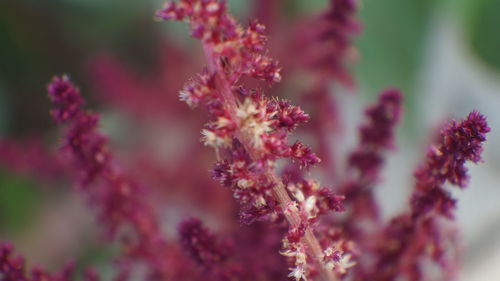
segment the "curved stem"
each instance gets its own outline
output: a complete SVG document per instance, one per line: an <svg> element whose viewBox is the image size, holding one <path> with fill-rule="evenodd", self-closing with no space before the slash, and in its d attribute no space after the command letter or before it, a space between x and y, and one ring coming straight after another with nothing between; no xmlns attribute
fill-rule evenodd
<svg viewBox="0 0 500 281"><path fill-rule="evenodd" d="M215 80L216 86L224 100L224 105L229 113L232 120L236 120L237 99L234 95L227 77L219 69L217 60L217 56L213 54L211 45L204 42L203 47L206 58L208 62L208 66L210 73L215 74ZM310 256L312 256L321 270L321 279L324 281L336 281L337 279L332 271L326 269L322 263L323 252L319 243L312 230L308 227L303 238L303 243L307 246ZM273 170L267 169L263 174L269 181L273 183L273 192L277 200L283 209L290 205L293 201L287 193L285 186ZM254 163L259 159L259 152L254 149L251 143L251 136L246 135L237 128L236 136L247 152ZM297 210L285 215L287 220L292 227L296 227L300 225L301 218Z"/></svg>

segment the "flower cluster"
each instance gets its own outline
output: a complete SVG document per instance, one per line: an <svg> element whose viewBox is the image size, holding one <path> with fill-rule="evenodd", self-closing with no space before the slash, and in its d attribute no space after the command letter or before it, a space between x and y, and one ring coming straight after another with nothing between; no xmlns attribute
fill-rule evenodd
<svg viewBox="0 0 500 281"><path fill-rule="evenodd" d="M358 6L357 0L329 0L330 4L328 10L322 13L306 26L303 27L304 31L300 33L299 44L302 50L305 50L304 61L305 65L320 76L327 76L328 78L338 80L345 85L350 86L354 83L348 68L348 63L354 56L355 49L352 44L353 36L360 32L361 26L356 17Z"/></svg>
<svg viewBox="0 0 500 281"><path fill-rule="evenodd" d="M312 82L304 92L305 99L314 109L313 121L311 128L318 137L318 153L324 161L322 167L329 174L329 178L335 179L339 176L335 166L335 142L341 134L342 127L339 113L341 109L338 104L336 95L338 91L332 91L333 85L340 84L348 88L352 88L356 82L349 69L350 63L356 59L356 50L352 40L359 32L361 28L360 24L356 17L356 13L358 6L357 0L331 0L326 11L320 13L312 19L305 22L296 33L296 52L300 62L301 70L306 69L311 78Z"/></svg>
<svg viewBox="0 0 500 281"><path fill-rule="evenodd" d="M208 1L186 0L178 2L167 2L163 9L159 10L156 15L159 19L166 20L187 20L191 25L191 32L192 36L202 40L205 46L205 50L209 56L214 56L213 67L223 67L226 72L225 74L231 83L235 83L239 79L241 75L247 75L262 80L273 82L279 82L281 79L278 64L262 53L267 38L263 33L266 27L256 22L251 22L247 28L243 28L237 24L235 19L227 13L226 3L223 1L212 0Z"/></svg>
<svg viewBox="0 0 500 281"><path fill-rule="evenodd" d="M298 280L305 279L316 272L327 278L334 278L323 262L323 249L316 239L312 222L317 220L318 214L343 209L336 204L324 203L339 200L328 192L322 192L317 183L285 186L282 179L275 173L276 161L281 158L288 158L299 163L303 167L309 167L321 161L310 149L300 142L290 145L287 136L301 123L307 121L309 117L299 108L286 101L267 99L259 89L248 89L239 83L241 76L247 76L272 82L278 82L281 78L277 64L262 54L266 38L263 34L264 26L252 21L247 28L241 28L227 12L224 1L184 1L176 2L167 2L162 10L156 13L158 17L165 20L187 20L191 25L191 32L194 37L202 40L205 53L208 63L208 69L190 82L180 93L180 98L192 106L204 102L213 121L208 123L202 132L204 144L216 148L218 155L222 149L227 156L216 164L213 172L214 178L233 190L234 197L242 204L241 219L245 222L252 222L258 219L277 221L284 217L288 221L294 242L288 236L284 240L284 254L290 257L294 266L290 275Z"/></svg>
<svg viewBox="0 0 500 281"><path fill-rule="evenodd" d="M63 140L62 148L75 170L75 176L79 178L79 185L87 195L91 204L98 208L98 215L106 229L110 238L116 238L120 233L119 240L123 245L126 259L139 260L148 264L150 278L158 278L163 279L176 274L168 269L178 256L175 248L168 244L160 230L157 216L148 201L143 187L127 176L115 165L106 137L98 132L99 116L88 112L82 109L83 101L78 89L71 82L67 76L55 77L48 86L49 96L56 108L51 111L55 121L61 123L68 123L68 127ZM132 228L133 233L123 233L124 228Z"/></svg>
<svg viewBox="0 0 500 281"><path fill-rule="evenodd" d="M233 277L237 276L241 276L241 272L239 272L237 268L229 266L228 256L230 248L227 242L219 241L216 236L205 227L199 219L193 218L189 218L182 222L179 227L179 234L183 248L192 258L195 262L204 268L204 270L213 276L218 280L229 280Z"/></svg>
<svg viewBox="0 0 500 281"><path fill-rule="evenodd" d="M346 224L351 224L350 228L355 224L367 224L366 219L372 220L372 223L378 221L378 210L374 196L371 187L379 181L379 175L383 164L384 152L394 147L394 135L395 127L401 118L402 95L397 89L387 89L380 94L378 103L370 107L365 110L366 121L359 129L359 144L350 154L348 158L348 172L350 172L342 187L343 192L348 199L346 204L352 206L350 215L346 219ZM360 235L362 232L357 226L351 235ZM365 236L360 239L366 239Z"/></svg>
<svg viewBox="0 0 500 281"><path fill-rule="evenodd" d="M455 209L455 201L444 187L445 182L464 188L468 178L465 163L469 161L476 163L480 161L486 134L491 130L486 123L485 117L477 112L471 112L466 119L460 122L453 121L443 128L437 140L436 144L431 147L424 162L415 172L416 181L411 200L411 206L410 211L393 219L381 235L378 247L378 256L376 267L370 277L379 280L396 280L401 277L410 280L429 280L429 273L422 269L423 264L430 261L443 268L443 280L451 280L454 276L452 257L448 254L454 249L454 236L446 222L453 217L453 213Z"/></svg>
<svg viewBox="0 0 500 281"><path fill-rule="evenodd" d="M0 166L3 166L17 173L48 182L57 180L60 175L61 171L64 171L64 166L60 158L53 151L49 151L45 148L42 139L36 136L33 136L23 141L6 139L4 140L0 140Z"/></svg>
<svg viewBox="0 0 500 281"><path fill-rule="evenodd" d="M179 228L179 233L184 247L197 262L209 268L211 263L217 263L227 259L227 251L223 247L219 246L214 235L209 232L209 230L204 227L199 219L191 218L182 222Z"/></svg>
<svg viewBox="0 0 500 281"><path fill-rule="evenodd" d="M9 243L0 243L0 278L4 281L69 281L74 280L75 268L74 263L69 263L56 273L50 273L40 267L36 267L28 268L24 258L21 256L15 256L13 246ZM87 281L99 281L100 279L93 269L86 270L82 280Z"/></svg>
<svg viewBox="0 0 500 281"><path fill-rule="evenodd" d="M456 185L462 188L466 186L468 182L467 169L464 165L467 160L476 163L481 162L481 154L483 150L483 142L487 140L485 135L491 130L487 125L485 117L474 110L466 119L460 122L452 121L443 128L440 134L436 145L429 150L426 161L415 173L417 180L417 189L423 191L436 189L447 181L451 184Z"/></svg>
<svg viewBox="0 0 500 281"><path fill-rule="evenodd" d="M100 131L100 116L84 109L85 100L68 76L55 76L46 89L54 108L50 112L55 122L63 128L59 157L45 149L38 137L28 141L0 140L0 163L3 167L48 183L74 182L95 213L108 241L118 245L119 252L115 258L113 281L126 281L136 279L154 281L188 280L219 281L319 280L394 281L454 280L458 263L456 233L452 223L456 204L446 184L465 188L469 179L466 166L468 162L479 163L489 128L483 115L474 111L464 120L446 124L427 153L425 160L415 171L415 185L406 211L385 222L380 218L378 203L374 194L383 167L385 154L396 146L395 129L401 118L403 98L401 91L391 88L381 92L377 101L365 109L363 121L359 128L359 141L345 160L345 171L333 166L335 142L339 133L338 120L331 87L335 82L351 88L355 83L347 67L355 54L352 38L361 28L355 16L358 0L331 0L328 10L317 17L296 37L303 58L292 66L303 68L312 79L304 79L315 115L310 116L287 99L267 96L263 92L282 80L278 63L267 55L265 26L252 19L243 27L230 14L225 0L181 0L167 2L155 15L157 19L188 22L193 37L201 41L207 67L181 87L178 98L189 106L178 108L175 96L163 94L175 90L182 73L192 68L184 51L167 44L168 54L179 54L168 62L162 61L161 75L153 79L138 78L124 66L107 57L101 57L91 66L97 88L108 93L102 98L140 121L140 141L148 144L126 151L132 167L118 161L105 134ZM28 267L23 258L15 255L10 244L0 242L0 281L99 281L99 275L90 269L81 276L76 266L71 263L52 273L37 267ZM178 145L174 136L180 128L190 130L189 125L201 126L206 122L201 131L201 142L212 149L204 150L195 136ZM303 131L319 148L319 156L293 134L311 120L313 131ZM159 141L168 155L156 152L158 134L143 134L153 128L169 136ZM271 5L279 7L280 1L258 1L261 13L276 13L262 8ZM209 121L200 114L188 114L187 109L205 108ZM196 214L180 218L186 210ZM324 169L313 170L320 162ZM207 173L208 162L215 163ZM325 182L320 184L311 174ZM168 214L163 216L158 205Z"/></svg>

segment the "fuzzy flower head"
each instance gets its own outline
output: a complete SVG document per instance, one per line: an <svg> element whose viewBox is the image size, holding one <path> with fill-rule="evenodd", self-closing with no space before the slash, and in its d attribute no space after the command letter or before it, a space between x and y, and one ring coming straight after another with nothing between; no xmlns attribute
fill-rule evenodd
<svg viewBox="0 0 500 281"><path fill-rule="evenodd" d="M236 111L236 115L238 118L239 126L244 134L252 137L251 143L255 148L260 150L263 149L264 142L263 138L264 134L268 133L272 131L271 122L270 120L267 120L266 112L266 108L264 104L257 103L250 98L246 98L243 103L238 107Z"/></svg>
<svg viewBox="0 0 500 281"><path fill-rule="evenodd" d="M481 154L487 134L490 130L484 116L474 111L463 120L459 122L453 121L444 126L435 143L429 150L425 161L415 172L416 182L411 199L411 208L406 212L392 219L385 229L378 243L377 258L376 266L371 273L374 279L393 280L400 278L411 280L429 280L428 273L419 268L424 264L435 263L443 274L454 274L444 253L446 248L453 251L457 246L448 224L443 225L444 219L453 220L456 203L450 191L446 189L445 182L462 188L466 186L468 177L465 165L468 160L474 163L481 161ZM414 265L414 270L407 265Z"/></svg>
<svg viewBox="0 0 500 281"><path fill-rule="evenodd" d="M318 184L308 181L287 188L280 176L275 173L276 163L279 159L286 158L304 168L309 168L321 161L306 145L299 141L292 145L288 141L289 134L301 124L308 121L309 116L297 106L293 106L290 102L264 96L259 89L245 89L245 83L240 82L240 78L244 76L273 83L281 80L280 69L275 61L267 57L264 47L267 39L264 33L266 27L252 20L246 28L238 25L233 17L229 15L224 1L212 0L181 0L177 2L167 2L161 10L157 12L157 17L164 20L183 20L190 24L192 36L201 40L207 61L207 71L187 84L180 94L181 98L191 106L203 103L208 110L211 119L203 131L203 143L215 148L219 159L222 151L226 158L217 163L213 171L214 178L233 191L233 196L241 205L241 222L250 223L256 220L278 221L286 219L289 224L290 234L284 241L284 252L292 261L290 276L297 280L306 279L308 275L317 273L334 278L331 271L325 271L325 267L319 260L322 249L315 237L313 223L317 222L319 216L329 211L341 211L343 198L324 191Z"/></svg>
<svg viewBox="0 0 500 281"><path fill-rule="evenodd" d="M467 160L476 163L481 162L481 154L483 150L483 144L486 140L486 135L490 130L486 122L486 118L477 111L473 111L468 115L466 119L460 122L452 121L442 129L436 144L429 149L426 162L415 172L419 184L423 189L425 185L430 188L440 185L447 181L462 188L465 187L468 181L467 169L464 165Z"/></svg>
<svg viewBox="0 0 500 281"><path fill-rule="evenodd" d="M297 41L303 64L312 71L318 74L340 82L346 86L354 86L354 78L351 76L348 65L357 58L357 52L352 42L361 29L361 25L356 18L356 14L358 9L358 0L329 0L330 4L328 10L322 13L312 21L308 22L299 31Z"/></svg>
<svg viewBox="0 0 500 281"><path fill-rule="evenodd" d="M83 100L80 95L79 89L74 86L70 81L68 76L63 76L59 77L54 77L54 78L47 88L49 97L56 107L50 111L54 119L59 123L65 122L69 119L74 118L80 110L80 108L83 104Z"/></svg>
<svg viewBox="0 0 500 281"><path fill-rule="evenodd" d="M182 245L184 248L198 264L210 268L212 264L223 263L227 257L227 253L228 249L221 245L214 235L206 228L205 228L200 220L195 218L189 218L182 222L179 227L179 233Z"/></svg>
<svg viewBox="0 0 500 281"><path fill-rule="evenodd" d="M391 88L383 91L379 98L379 102L375 105L366 109L365 114L368 117L366 123L360 128L361 142L369 146L385 148L391 148L394 134L394 128L400 119L402 111L402 104L403 98L401 92L396 89Z"/></svg>
<svg viewBox="0 0 500 281"><path fill-rule="evenodd" d="M267 38L264 34L265 28L264 26L255 21L251 21L248 26L244 28L237 24L236 20L228 13L225 1L215 0L208 0L204 1L196 0L181 0L177 2L170 1L165 3L164 7L155 13L157 18L163 20L175 20L180 21L185 20L190 23L192 36L202 40L205 46L205 50L211 56L217 57L215 64L219 67L225 69L231 82L235 82L243 75L249 76L259 80L264 80L270 82L278 82L281 80L280 69L275 61L266 56L263 52Z"/></svg>
<svg viewBox="0 0 500 281"><path fill-rule="evenodd" d="M486 122L486 118L478 112L474 111L468 115L466 119L460 122L452 121L445 126L440 133L436 144L431 147L427 154L426 161L415 171L416 183L416 189L412 198L412 205L413 209L416 214L423 214L435 209L440 213L449 218L453 218L453 211L456 206L455 201L451 196L450 192L442 188L446 181L463 189L467 185L469 178L465 164L468 161L475 163L481 162L481 154L483 150L483 144L486 140L486 135L490 130Z"/></svg>

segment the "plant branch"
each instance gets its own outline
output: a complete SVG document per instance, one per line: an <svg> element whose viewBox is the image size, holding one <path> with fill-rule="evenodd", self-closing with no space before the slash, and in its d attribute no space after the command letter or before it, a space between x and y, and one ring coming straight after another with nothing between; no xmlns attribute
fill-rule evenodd
<svg viewBox="0 0 500 281"><path fill-rule="evenodd" d="M227 78L220 69L218 63L219 57L212 52L212 46L204 41L203 48L208 64L209 72L215 76L215 80L216 86L224 100L224 105L231 116L231 119L237 120L236 111L238 103L232 91L231 86ZM327 270L324 266L322 261L323 257L323 253L320 245L312 230L308 227L303 238L304 244L308 247L309 253L322 270L321 275L322 280L327 281L336 281L337 279L333 273L333 271ZM264 175L269 181L273 183L273 192L281 207L284 210L294 202L288 194L283 183L272 169L266 168ZM257 162L260 157L258 151L253 148L251 141L251 136L247 135L237 128L236 136L247 152L253 162ZM301 219L297 208L289 208L290 212L284 212L287 220L292 227L299 227Z"/></svg>

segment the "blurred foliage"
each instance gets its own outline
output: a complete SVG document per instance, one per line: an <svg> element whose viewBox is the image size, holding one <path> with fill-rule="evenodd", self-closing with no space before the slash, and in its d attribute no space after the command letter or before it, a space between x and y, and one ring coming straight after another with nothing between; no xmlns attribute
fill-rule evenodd
<svg viewBox="0 0 500 281"><path fill-rule="evenodd" d="M86 243L78 257L75 257L76 265L76 270L77 274L82 276L90 266L103 274L103 280L112 280L113 276L109 261L114 259L119 253L119 249L116 245L107 243L101 241L91 240Z"/></svg>
<svg viewBox="0 0 500 281"><path fill-rule="evenodd" d="M435 0L383 0L371 1L366 0L361 3L360 17L363 24L363 32L357 41L360 55L360 62L356 69L361 88L374 96L382 89L389 86L398 87L405 93L405 120L411 122L413 115L412 109L415 98L416 75L419 69L429 23L430 12Z"/></svg>
<svg viewBox="0 0 500 281"><path fill-rule="evenodd" d="M492 68L490 69L499 73L500 69L500 38L499 34L500 20L500 1L496 0L443 0L443 5L440 6L447 15L451 13L464 32L466 39L466 43L470 49L471 53L481 60L485 64Z"/></svg>
<svg viewBox="0 0 500 281"><path fill-rule="evenodd" d="M5 90L3 83L0 78L0 137L1 137L5 134L7 123L8 125L9 119L8 121L9 115L9 109L7 105L7 100L8 96Z"/></svg>
<svg viewBox="0 0 500 281"><path fill-rule="evenodd" d="M462 0L463 3L460 10L462 16L465 24L465 29L467 33L467 38L474 53L488 65L497 71L500 71L500 1L496 0Z"/></svg>
<svg viewBox="0 0 500 281"><path fill-rule="evenodd" d="M14 233L22 231L35 219L37 210L41 203L42 194L43 190L33 182L25 178L19 177L0 171L0 225L2 233Z"/></svg>

